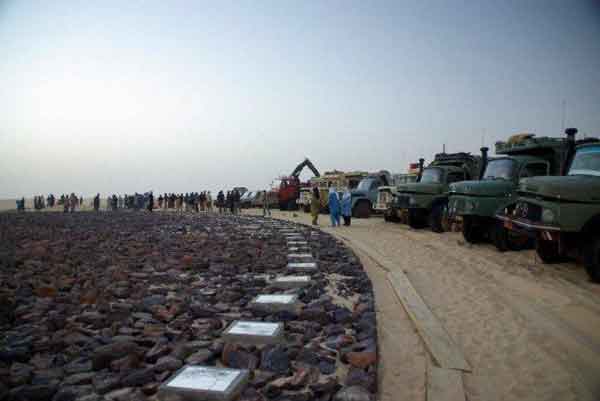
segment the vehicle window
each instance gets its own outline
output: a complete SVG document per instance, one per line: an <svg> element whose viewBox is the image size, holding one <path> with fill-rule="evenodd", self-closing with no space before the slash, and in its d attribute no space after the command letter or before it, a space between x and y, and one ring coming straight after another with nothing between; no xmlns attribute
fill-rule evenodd
<svg viewBox="0 0 600 401"><path fill-rule="evenodd" d="M423 170L423 173L420 182L425 183L440 183L441 181L442 173L441 169L437 168L427 168Z"/></svg>
<svg viewBox="0 0 600 401"><path fill-rule="evenodd" d="M464 181L465 179L464 173L462 172L449 172L448 175L447 180L448 184L455 182Z"/></svg>
<svg viewBox="0 0 600 401"><path fill-rule="evenodd" d="M489 161L486 167L483 178L485 180L492 180L497 179L512 180L513 174L515 168L515 164L514 160L510 159L497 159Z"/></svg>
<svg viewBox="0 0 600 401"><path fill-rule="evenodd" d="M378 180L374 180L371 182L370 189L372 190L377 189L380 185L379 181Z"/></svg>
<svg viewBox="0 0 600 401"><path fill-rule="evenodd" d="M520 173L519 178L523 178L548 175L548 163L543 163L537 162L535 163L528 163L522 168Z"/></svg>
<svg viewBox="0 0 600 401"><path fill-rule="evenodd" d="M590 147L587 147L577 150L569 170L569 175L591 175L600 176L600 146L594 146Z"/></svg>
<svg viewBox="0 0 600 401"><path fill-rule="evenodd" d="M357 190L362 190L366 191L370 190L372 183L375 180L372 178L368 178L361 180L357 187Z"/></svg>

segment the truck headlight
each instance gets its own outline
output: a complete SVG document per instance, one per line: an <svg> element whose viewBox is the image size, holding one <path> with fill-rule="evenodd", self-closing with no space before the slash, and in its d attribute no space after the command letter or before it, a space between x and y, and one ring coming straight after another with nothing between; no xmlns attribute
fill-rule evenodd
<svg viewBox="0 0 600 401"><path fill-rule="evenodd" d="M542 212L542 222L547 223L553 223L555 219L555 215L553 211L550 209L544 208Z"/></svg>
<svg viewBox="0 0 600 401"><path fill-rule="evenodd" d="M413 206L417 204L417 202L415 198L416 197L411 196L410 198L409 196L408 202L410 206Z"/></svg>

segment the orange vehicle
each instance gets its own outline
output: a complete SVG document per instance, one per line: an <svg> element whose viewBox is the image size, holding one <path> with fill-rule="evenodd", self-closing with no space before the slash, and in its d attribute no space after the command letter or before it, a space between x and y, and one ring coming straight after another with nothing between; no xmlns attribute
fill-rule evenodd
<svg viewBox="0 0 600 401"><path fill-rule="evenodd" d="M299 176L304 167L308 167L316 177L321 176L319 172L309 159L305 157L305 160L299 164L289 176L280 177L280 184L278 194L278 199L280 210L297 210L298 206L297 201L300 195L300 189L305 186L309 186L309 183L301 183Z"/></svg>

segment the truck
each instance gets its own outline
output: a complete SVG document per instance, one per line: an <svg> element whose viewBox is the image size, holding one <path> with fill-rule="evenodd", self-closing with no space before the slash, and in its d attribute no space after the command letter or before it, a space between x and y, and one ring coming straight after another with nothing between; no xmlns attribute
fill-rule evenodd
<svg viewBox="0 0 600 401"><path fill-rule="evenodd" d="M320 173L309 159L305 158L293 171L289 176L284 176L279 178L280 182L278 193L278 201L280 210L297 210L297 202L300 196L300 189L304 186L308 186L307 183L301 183L299 178L300 174L305 167L308 167L316 177L320 177Z"/></svg>
<svg viewBox="0 0 600 401"><path fill-rule="evenodd" d="M415 229L423 228L429 225L432 231L440 233L444 231L444 218L448 202L448 190L451 183L468 180L478 179L484 164L485 157L463 152L449 154L445 153L436 154L433 161L423 169L424 159L419 159L419 179L414 183L400 185L393 199L390 213L399 218L403 222Z"/></svg>
<svg viewBox="0 0 600 401"><path fill-rule="evenodd" d="M351 190L351 200L352 216L359 218L369 218L374 211L374 206L377 202L378 190L381 186L388 186L392 180L389 172L385 170L382 170L378 172L369 174L365 177L361 179L356 188Z"/></svg>
<svg viewBox="0 0 600 401"><path fill-rule="evenodd" d="M409 166L408 173L400 174L393 174L391 185L387 186L382 186L378 188L378 194L376 203L373 209L377 212L383 214L385 221L399 221L399 219L392 210L392 201L395 194L397 194L397 188L399 185L416 182L418 177L419 169L419 163L411 163Z"/></svg>
<svg viewBox="0 0 600 401"><path fill-rule="evenodd" d="M544 263L553 263L570 256L582 261L591 280L600 283L600 141L594 137L575 141L576 128L566 129L568 140L567 152L562 176L535 177L523 179L519 184L516 201L508 205L496 214L496 218L503 227L510 231L529 236L534 239L537 254Z"/></svg>
<svg viewBox="0 0 600 401"><path fill-rule="evenodd" d="M516 250L528 245L525 237L512 235L496 222L495 214L516 199L519 181L527 177L559 174L566 147L565 138L537 137L531 133L522 133L511 136L507 141L498 141L495 145L495 157L486 162L485 170L478 181L465 181L452 184L449 189L450 193L447 212L449 221L455 222L460 226L465 241L472 243L492 241L500 251L511 249ZM487 149L484 156L487 160Z"/></svg>
<svg viewBox="0 0 600 401"><path fill-rule="evenodd" d="M313 187L317 187L320 193L321 207L320 211L323 213L328 213L328 192L330 187L335 187L339 192L343 192L346 188L351 190L357 187L361 179L367 176L368 172L356 171L345 172L337 170L333 170L324 173L321 177L315 177L310 180L310 185L301 189L299 203L306 213L310 212L310 204L312 196L311 192Z"/></svg>

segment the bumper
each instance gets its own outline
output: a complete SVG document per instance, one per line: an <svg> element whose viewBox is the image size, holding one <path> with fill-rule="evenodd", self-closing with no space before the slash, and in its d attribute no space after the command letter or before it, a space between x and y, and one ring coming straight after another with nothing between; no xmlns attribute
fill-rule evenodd
<svg viewBox="0 0 600 401"><path fill-rule="evenodd" d="M542 224L523 219L515 219L499 214L495 216L503 225L507 230L517 233L521 235L525 235L531 238L536 238L540 237L545 240L550 241L558 241L561 231L560 227Z"/></svg>

